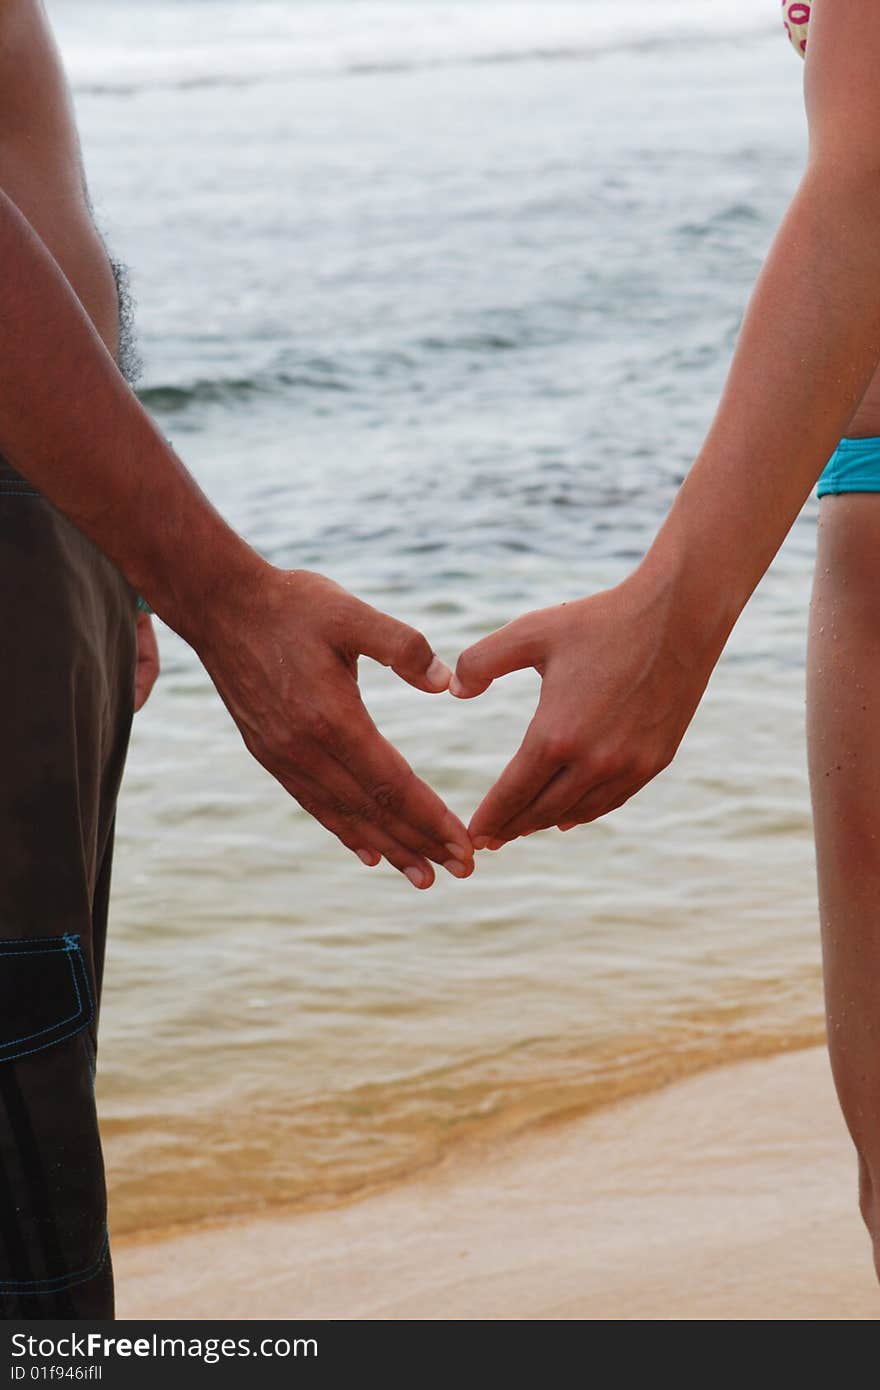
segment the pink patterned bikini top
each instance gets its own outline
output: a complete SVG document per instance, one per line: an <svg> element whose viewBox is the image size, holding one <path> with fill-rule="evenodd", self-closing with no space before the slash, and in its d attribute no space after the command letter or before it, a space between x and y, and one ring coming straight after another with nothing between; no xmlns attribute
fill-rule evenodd
<svg viewBox="0 0 880 1390"><path fill-rule="evenodd" d="M807 46L807 38L811 7L810 3L795 3L791 0L782 0L784 27L796 51L803 57Z"/></svg>

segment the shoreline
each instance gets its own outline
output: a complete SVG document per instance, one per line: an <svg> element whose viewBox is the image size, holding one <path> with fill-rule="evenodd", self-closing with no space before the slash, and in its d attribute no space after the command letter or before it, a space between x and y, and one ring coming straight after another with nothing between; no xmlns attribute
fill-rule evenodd
<svg viewBox="0 0 880 1390"><path fill-rule="evenodd" d="M706 1070L641 1096L465 1154L453 1154L425 1173L350 1201L307 1211L274 1211L224 1223L113 1238L118 1318L516 1319L651 1320L873 1319L880 1310L868 1243L858 1212L855 1156L835 1099L825 1048L815 1047Z"/></svg>
<svg viewBox="0 0 880 1390"><path fill-rule="evenodd" d="M658 1094L686 1080L748 1061L765 1060L813 1049L819 1044L815 1034L784 1042L750 1041L742 1050L732 1049L699 1057L663 1057L651 1073L625 1079L599 1101L578 1100L542 1114L523 1107L515 1117L510 1109L469 1133L460 1134L440 1152L432 1152L394 1170L382 1172L306 1196L250 1203L250 1207L222 1210L210 1215L158 1221L136 1226L114 1225L112 1191L112 1135L105 1133L106 1159L111 1181L110 1225L112 1244L153 1242L243 1224L257 1215L284 1220L352 1205L423 1179L452 1166L465 1168L533 1135L554 1134L599 1113Z"/></svg>

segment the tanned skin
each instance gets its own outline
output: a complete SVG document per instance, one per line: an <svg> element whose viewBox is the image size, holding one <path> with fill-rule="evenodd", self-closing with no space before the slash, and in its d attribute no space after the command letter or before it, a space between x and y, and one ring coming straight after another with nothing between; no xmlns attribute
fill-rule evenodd
<svg viewBox="0 0 880 1390"><path fill-rule="evenodd" d="M365 654L386 665L416 689L432 694L448 689L450 673L421 633L355 598L328 578L308 571L276 569L257 554L218 514L140 404L118 366L119 300L111 261L91 218L68 84L41 0L0 0L0 453L104 551L162 619L196 649L251 752L295 799L369 866L385 858L420 889L433 884L435 863L461 879L473 870L473 848L463 825L377 730L359 695L357 659ZM157 664L151 625L140 619L139 699L146 698Z"/></svg>

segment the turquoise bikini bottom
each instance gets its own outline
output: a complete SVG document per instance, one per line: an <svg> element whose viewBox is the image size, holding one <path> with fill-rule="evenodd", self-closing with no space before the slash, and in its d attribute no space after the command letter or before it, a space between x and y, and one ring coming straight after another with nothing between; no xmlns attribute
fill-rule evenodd
<svg viewBox="0 0 880 1390"><path fill-rule="evenodd" d="M880 492L880 436L863 437L843 437L819 477L817 488L818 496L854 492Z"/></svg>

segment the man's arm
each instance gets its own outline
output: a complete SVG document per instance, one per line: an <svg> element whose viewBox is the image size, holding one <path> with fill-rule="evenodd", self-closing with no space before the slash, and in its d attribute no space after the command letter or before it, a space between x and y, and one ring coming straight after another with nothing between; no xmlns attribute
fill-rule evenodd
<svg viewBox="0 0 880 1390"><path fill-rule="evenodd" d="M460 878L472 869L472 848L463 826L379 733L366 711L357 686L357 656L371 655L423 692L445 690L450 674L419 632L370 607L325 578L302 571L281 571L265 562L219 515L160 433L125 381L56 261L9 197L0 190L0 452L101 549L162 618L198 651L251 752L299 802L369 865L385 857L421 888L433 882L432 859Z"/></svg>
<svg viewBox="0 0 880 1390"><path fill-rule="evenodd" d="M102 549L167 623L195 646L220 581L237 586L257 583L266 567L257 554L224 522L177 458L131 390L50 253L11 200L0 189L0 452Z"/></svg>
<svg viewBox="0 0 880 1390"><path fill-rule="evenodd" d="M521 748L474 815L469 829L476 840L497 843L542 827L588 822L621 804L671 761L734 623L787 533L864 394L880 359L880 8L851 0L820 0L813 8L804 76L810 139L807 169L772 245L750 298L720 403L705 442L648 554L634 575L607 593L524 616L464 652L450 690L463 697L478 695L497 676L531 664L544 676L539 707Z"/></svg>

